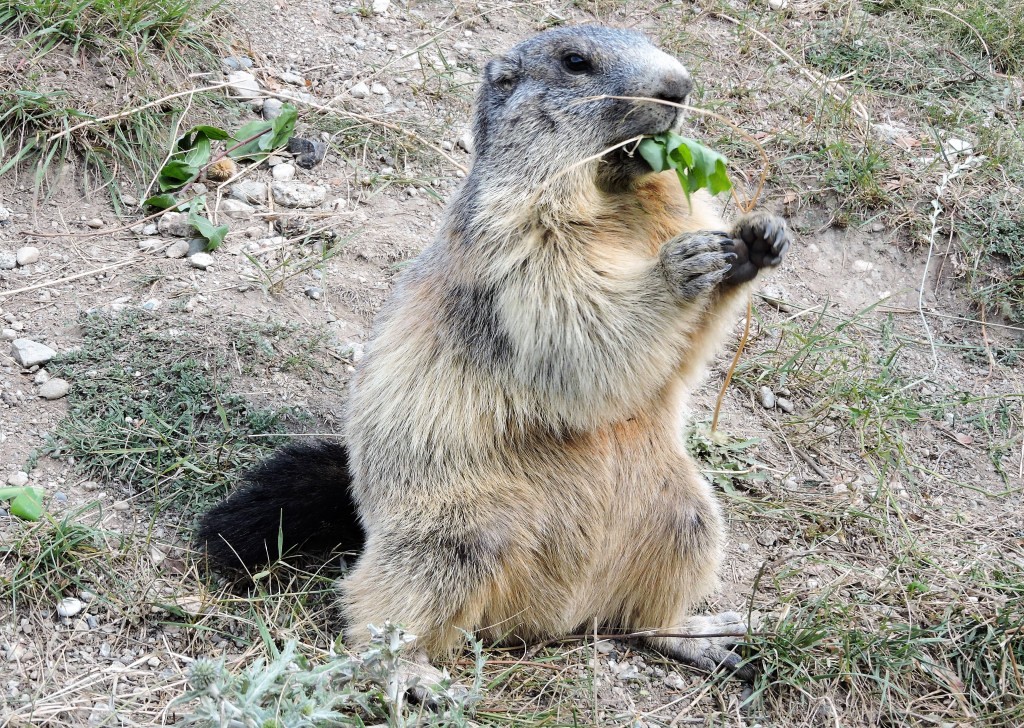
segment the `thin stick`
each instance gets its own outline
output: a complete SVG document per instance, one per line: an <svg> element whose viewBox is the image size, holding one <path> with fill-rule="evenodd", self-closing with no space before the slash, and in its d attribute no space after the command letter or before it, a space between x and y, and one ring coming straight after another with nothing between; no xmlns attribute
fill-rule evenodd
<svg viewBox="0 0 1024 728"><path fill-rule="evenodd" d="M714 410L711 427L711 433L717 432L717 428L720 411L725 395L748 339L752 314L752 295L747 298L746 316L744 330L729 368L727 371L723 384L719 392Z"/></svg>
<svg viewBox="0 0 1024 728"><path fill-rule="evenodd" d="M63 278L47 281L21 288L8 291L0 291L0 298L10 297L14 295L68 282L123 267L137 262L143 258L140 256L101 268L83 272Z"/></svg>
<svg viewBox="0 0 1024 728"><path fill-rule="evenodd" d="M383 127L404 135L433 150L444 158L458 170L467 173L467 168L452 157L439 147L431 143L414 131L368 116L309 101L293 98L289 96L264 90L261 95L275 98L292 103L298 103L320 111Z"/></svg>
<svg viewBox="0 0 1024 728"><path fill-rule="evenodd" d="M228 82L171 94L139 107L120 112L107 116L88 120L55 134L47 140L47 145L59 138L70 134L82 128L128 117L144 110L164 103L172 99L201 92L216 90L228 86Z"/></svg>
<svg viewBox="0 0 1024 728"><path fill-rule="evenodd" d="M985 40L974 26L962 18L947 10L941 8L930 6L924 6L923 11L940 13L948 16L959 22L968 28L975 36L979 41L984 50L989 69L990 75L993 71L991 60L991 52Z"/></svg>
<svg viewBox="0 0 1024 728"><path fill-rule="evenodd" d="M724 13L712 11L711 15L746 29L760 38L767 43L777 52L794 65L800 73L820 87L827 93L840 102L851 101L851 109L856 116L866 123L870 121L870 117L863 105L854 96L838 83L823 78L800 63L790 54L765 34L758 30Z"/></svg>

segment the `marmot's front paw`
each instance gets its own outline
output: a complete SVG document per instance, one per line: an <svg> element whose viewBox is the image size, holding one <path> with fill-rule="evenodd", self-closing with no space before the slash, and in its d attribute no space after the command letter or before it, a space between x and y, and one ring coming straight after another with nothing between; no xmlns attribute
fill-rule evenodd
<svg viewBox="0 0 1024 728"><path fill-rule="evenodd" d="M725 247L726 251L735 253L737 258L732 268L724 280L728 283L738 284L752 280L760 269L779 265L791 242L791 237L783 218L761 211L745 215L734 226L731 239Z"/></svg>
<svg viewBox="0 0 1024 728"><path fill-rule="evenodd" d="M737 258L737 254L727 248L732 242L728 232L699 232L680 235L666 244L661 250L661 265L674 292L683 300L691 301L709 293L726 278L733 263Z"/></svg>

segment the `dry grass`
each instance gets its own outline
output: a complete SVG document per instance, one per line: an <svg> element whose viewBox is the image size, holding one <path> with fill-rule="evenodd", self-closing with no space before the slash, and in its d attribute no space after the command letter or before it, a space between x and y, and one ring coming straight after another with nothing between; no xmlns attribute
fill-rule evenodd
<svg viewBox="0 0 1024 728"><path fill-rule="evenodd" d="M753 337L727 401L723 426L738 436L722 442L695 431L690 440L717 485L733 522L727 592L761 620L749 642L761 672L751 690L725 678L696 675L626 641L597 647L591 641L487 651L476 724L494 726L842 725L1013 726L1024 723L1024 555L1022 458L1021 329L997 316L1022 316L1022 194L1021 89L1011 31L976 26L989 52L959 22L910 3L846 3L793 2L786 14L720 5L680 24L677 9L615 5L590 8L618 21L643 16L694 69L701 101L755 135L774 160L765 204L783 209L796 221L804 243L834 241L870 253L866 229L880 221L899 260L916 266L931 248L929 290L947 294L919 310L890 303L856 306L824 300L808 271L797 271L782 310L758 301ZM33 525L4 521L0 559L0 634L13 677L1 686L0 713L12 725L163 724L176 721L191 705L168 707L185 689L188 667L198 656L225 657L233 673L291 640L317 665L336 647L330 584L342 572L337 563L291 560L271 566L249 590L212 581L188 546L194 504L152 511L134 501L127 512L94 506ZM760 159L753 147L703 119L697 129L756 180ZM952 166L950 138L969 140L975 161L936 195L935 187ZM756 401L758 388L788 389L797 409L792 415L764 411ZM84 591L98 595L83 615L63 622L52 615L57 600ZM136 452L116 450L120 479L131 480L131 464L154 470L163 489L174 483ZM455 73L433 75L424 88L435 97L462 92ZM240 466L211 457L199 469L226 483ZM109 467L111 453L81 451L77 468ZM477 672L469 653L449 666L466 682ZM258 354L264 332L232 342ZM948 308L959 290L980 308ZM59 466L59 477L81 479L81 470ZM973 23L967 2L957 18ZM332 125L339 139L356 132ZM941 208L932 229L933 199ZM916 274L900 286L915 289Z"/></svg>

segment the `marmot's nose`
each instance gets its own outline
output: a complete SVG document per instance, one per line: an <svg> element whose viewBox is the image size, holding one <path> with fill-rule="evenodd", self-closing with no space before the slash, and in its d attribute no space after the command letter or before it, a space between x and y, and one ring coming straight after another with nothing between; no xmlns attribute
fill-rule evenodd
<svg viewBox="0 0 1024 728"><path fill-rule="evenodd" d="M683 69L676 71L668 72L663 75L652 94L653 98L679 104L683 104L694 86L689 74Z"/></svg>

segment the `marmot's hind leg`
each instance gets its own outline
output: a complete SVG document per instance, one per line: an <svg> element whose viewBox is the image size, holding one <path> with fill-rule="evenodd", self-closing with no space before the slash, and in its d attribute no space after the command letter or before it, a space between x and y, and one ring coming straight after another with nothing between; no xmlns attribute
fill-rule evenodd
<svg viewBox="0 0 1024 728"><path fill-rule="evenodd" d="M368 639L367 625L372 623L379 627L385 619L399 625L416 638L415 647L433 657L441 656L457 648L463 639L463 631L474 632L478 627L497 568L497 560L492 541L477 536L475 531L468 529L459 530L443 519L424 518L424 530L394 530L383 536L371 537L351 574L340 582L347 643L351 646L362 646Z"/></svg>
<svg viewBox="0 0 1024 728"><path fill-rule="evenodd" d="M711 489L689 456L673 454L667 472L660 468L643 476L646 481L663 484L644 508L633 516L635 552L629 556L631 563L621 564L616 573L625 574L618 588L622 628L632 632L651 630L661 634L694 635L689 637L651 635L647 641L655 648L680 661L708 671L724 668L734 670L740 679L753 679L753 669L746 665L739 667L742 657L732 649L747 630L743 617L733 612L714 615L691 615L689 610L716 589L724 526Z"/></svg>

